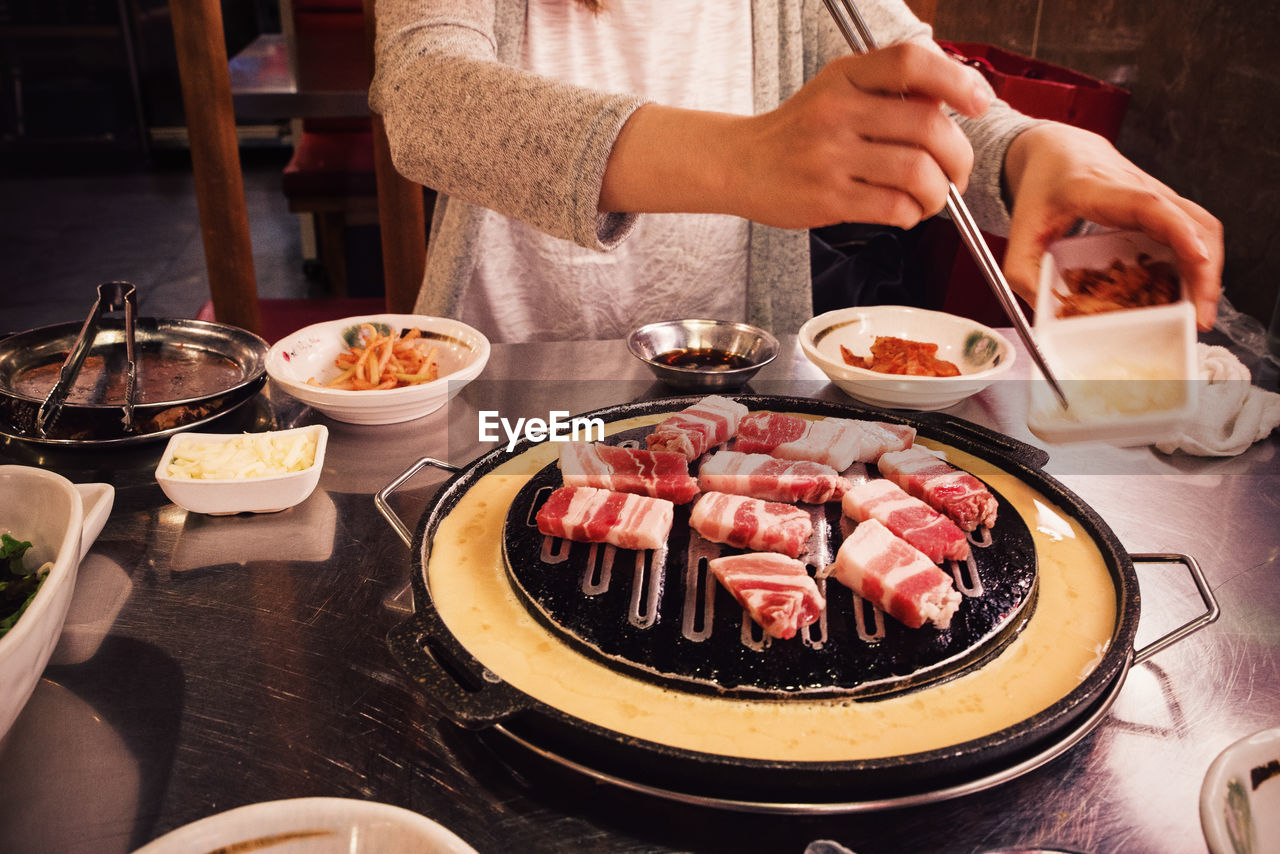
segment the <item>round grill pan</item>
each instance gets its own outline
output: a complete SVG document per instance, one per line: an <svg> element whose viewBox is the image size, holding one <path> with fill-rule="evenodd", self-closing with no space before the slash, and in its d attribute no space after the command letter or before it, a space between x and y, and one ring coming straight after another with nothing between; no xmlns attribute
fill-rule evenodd
<svg viewBox="0 0 1280 854"><path fill-rule="evenodd" d="M629 736L566 713L509 685L484 667L445 625L433 602L426 575L432 539L438 527L482 476L533 446L527 439L510 450L494 449L460 470L428 458L417 461L376 496L377 506L414 554L412 578L416 613L389 634L389 647L411 676L424 685L424 693L443 716L466 728L486 728L528 745L553 761L641 791L731 809L773 809L784 811L849 811L953 796L996 783L1035 766L1079 740L1100 720L1130 667L1216 619L1218 607L1195 560L1183 555L1133 556L1143 559L1186 564L1209 610L1139 651L1132 646L1141 607L1132 559L1094 511L1041 469L1047 457L1036 449L943 413L901 413L795 397L736 395L748 408L901 422L916 427L920 438L935 440L989 462L1046 496L1088 532L1098 549L1114 584L1117 617L1108 648L1076 688L1047 708L995 733L934 750L867 760L833 761L767 760L689 750ZM412 476L430 465L457 471L439 490L415 534L390 508L389 495ZM700 398L693 396L619 405L584 414L607 421L679 411Z"/></svg>

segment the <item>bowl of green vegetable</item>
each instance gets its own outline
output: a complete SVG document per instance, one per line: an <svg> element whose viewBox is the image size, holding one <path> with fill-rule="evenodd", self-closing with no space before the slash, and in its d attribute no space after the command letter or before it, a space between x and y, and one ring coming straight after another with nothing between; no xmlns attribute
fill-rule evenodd
<svg viewBox="0 0 1280 854"><path fill-rule="evenodd" d="M114 498L114 488L105 484L74 485L58 474L28 466L0 466L0 687L0 739L5 735L30 697L59 638L74 589L78 564L104 524Z"/></svg>

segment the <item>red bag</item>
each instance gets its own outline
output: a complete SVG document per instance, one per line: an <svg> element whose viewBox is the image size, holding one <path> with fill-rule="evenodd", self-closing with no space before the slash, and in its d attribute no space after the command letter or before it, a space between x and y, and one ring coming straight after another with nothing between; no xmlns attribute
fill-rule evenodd
<svg viewBox="0 0 1280 854"><path fill-rule="evenodd" d="M1054 120L1091 130L1115 143L1130 95L1127 90L1075 71L985 44L938 42L944 50L979 70L1002 100L1029 116Z"/></svg>

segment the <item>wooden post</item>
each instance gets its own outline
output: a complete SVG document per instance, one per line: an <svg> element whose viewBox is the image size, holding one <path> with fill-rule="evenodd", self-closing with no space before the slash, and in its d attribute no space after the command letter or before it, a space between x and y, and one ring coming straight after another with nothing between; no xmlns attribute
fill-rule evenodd
<svg viewBox="0 0 1280 854"><path fill-rule="evenodd" d="M210 290L216 319L261 335L262 327L230 83L230 76L219 0L171 0L169 5L175 42Z"/></svg>
<svg viewBox="0 0 1280 854"><path fill-rule="evenodd" d="M373 114L372 130L385 289L388 311L394 313L411 313L422 281L426 260L426 232L423 187L403 177L396 171L392 162L385 127L380 116ZM375 68L374 43L376 31L375 0L363 0L366 39L371 68Z"/></svg>

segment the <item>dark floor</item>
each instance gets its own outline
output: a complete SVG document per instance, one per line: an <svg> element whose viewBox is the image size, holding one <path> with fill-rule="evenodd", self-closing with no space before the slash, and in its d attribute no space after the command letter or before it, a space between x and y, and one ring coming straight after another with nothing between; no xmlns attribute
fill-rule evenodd
<svg viewBox="0 0 1280 854"><path fill-rule="evenodd" d="M39 174L27 177L0 176L0 333L83 319L94 301L98 283L125 279L137 285L140 316L193 317L210 297L190 162L181 152L157 155L144 165L84 168L77 174ZM285 154L269 150L243 152L242 163L259 295L276 299L324 294L325 286L306 275L300 219L289 211L280 184Z"/></svg>

